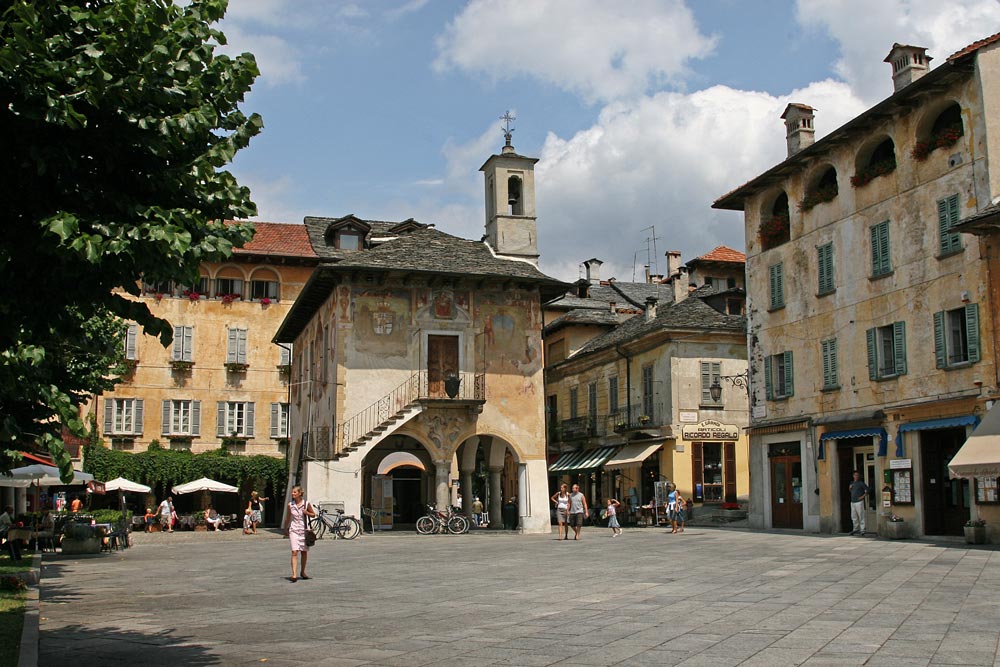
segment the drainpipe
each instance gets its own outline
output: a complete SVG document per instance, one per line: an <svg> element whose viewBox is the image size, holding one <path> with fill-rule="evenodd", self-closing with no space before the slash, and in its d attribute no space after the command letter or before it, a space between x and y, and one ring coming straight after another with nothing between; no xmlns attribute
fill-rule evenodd
<svg viewBox="0 0 1000 667"><path fill-rule="evenodd" d="M631 418L631 376L630 357L622 352L619 345L615 344L615 351L626 360L626 392L627 414L626 422L630 422Z"/></svg>

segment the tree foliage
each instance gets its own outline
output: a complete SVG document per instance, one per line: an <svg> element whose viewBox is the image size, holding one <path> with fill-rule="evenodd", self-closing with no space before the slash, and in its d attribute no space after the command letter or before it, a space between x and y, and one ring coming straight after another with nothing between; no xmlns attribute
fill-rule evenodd
<svg viewBox="0 0 1000 667"><path fill-rule="evenodd" d="M79 436L85 431L75 411L80 397L107 389L105 377L116 359L109 353L116 335L101 324L130 319L169 345L171 326L125 294L138 294L137 277L195 284L201 262L221 260L252 237L252 225L222 223L228 219L245 219L257 213L248 193L224 167L263 128L260 116L243 114L239 107L259 71L251 54L230 58L213 52L226 38L213 25L224 16L228 0L196 0L180 8L170 0L14 0L0 4L0 130L5 149L0 171L5 193L0 240L0 281L6 293L0 301L0 452L0 470L8 469L10 453L36 441L59 455L64 474L70 466L57 438L63 424Z"/></svg>

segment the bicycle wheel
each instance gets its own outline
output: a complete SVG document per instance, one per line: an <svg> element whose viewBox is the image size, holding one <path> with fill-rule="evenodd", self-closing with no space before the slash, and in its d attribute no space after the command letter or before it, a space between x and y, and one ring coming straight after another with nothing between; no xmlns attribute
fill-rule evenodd
<svg viewBox="0 0 1000 667"><path fill-rule="evenodd" d="M357 538L361 531L361 526L359 521L352 517L343 517L338 527L337 537L350 540Z"/></svg>
<svg viewBox="0 0 1000 667"><path fill-rule="evenodd" d="M309 524L310 529L314 531L317 540L322 538L326 530L326 525L321 516L314 517L310 517Z"/></svg>
<svg viewBox="0 0 1000 667"><path fill-rule="evenodd" d="M415 526L417 532L422 535L427 535L432 533L435 531L436 525L432 517L426 515L419 518L416 523Z"/></svg>
<svg viewBox="0 0 1000 667"><path fill-rule="evenodd" d="M457 534L461 534L467 532L469 528L468 520L463 515L456 515L449 518L447 526L450 533Z"/></svg>

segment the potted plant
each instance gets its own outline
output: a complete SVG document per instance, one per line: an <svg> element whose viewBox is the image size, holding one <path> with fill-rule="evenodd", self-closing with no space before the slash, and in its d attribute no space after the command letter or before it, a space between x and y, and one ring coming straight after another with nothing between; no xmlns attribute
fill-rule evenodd
<svg viewBox="0 0 1000 667"><path fill-rule="evenodd" d="M788 216L784 215L775 215L762 221L759 228L759 239L763 249L769 249L786 242L790 237L790 220Z"/></svg>
<svg viewBox="0 0 1000 667"><path fill-rule="evenodd" d="M897 167L895 159L887 159L882 161L871 164L861 170L850 178L851 185L855 188L863 187L876 178L893 172Z"/></svg>
<svg viewBox="0 0 1000 667"><path fill-rule="evenodd" d="M170 363L173 371L181 372L185 372L190 371L194 364L194 361L182 360L172 360Z"/></svg>
<svg viewBox="0 0 1000 667"><path fill-rule="evenodd" d="M907 537L906 528L904 519L894 514L890 514L887 518L885 525L885 536L889 539L903 539Z"/></svg>
<svg viewBox="0 0 1000 667"><path fill-rule="evenodd" d="M236 294L226 294L221 296L221 301L225 304L232 304L236 300L240 298L240 295Z"/></svg>
<svg viewBox="0 0 1000 667"><path fill-rule="evenodd" d="M265 307L271 304L272 302L270 298L266 297L262 297L259 301L261 305Z"/></svg>
<svg viewBox="0 0 1000 667"><path fill-rule="evenodd" d="M982 519L977 518L968 520L964 526L965 542L971 544L986 544L986 522Z"/></svg>
<svg viewBox="0 0 1000 667"><path fill-rule="evenodd" d="M248 369L249 365L248 363L240 362L228 362L224 364L227 372L237 373L244 372Z"/></svg>
<svg viewBox="0 0 1000 667"><path fill-rule="evenodd" d="M198 511L193 514L194 524L194 531L199 532L207 532L207 522L205 516L205 511Z"/></svg>
<svg viewBox="0 0 1000 667"><path fill-rule="evenodd" d="M639 416L638 420L640 424L644 425L648 424L651 420L650 416L646 415L642 415L640 416Z"/></svg>
<svg viewBox="0 0 1000 667"><path fill-rule="evenodd" d="M621 432L627 429L627 424L624 420L620 420L616 422L615 427L615 431L617 432Z"/></svg>
<svg viewBox="0 0 1000 667"><path fill-rule="evenodd" d="M103 536L103 530L89 524L72 520L67 522L63 530L63 537L61 541L62 554L96 554L100 553Z"/></svg>

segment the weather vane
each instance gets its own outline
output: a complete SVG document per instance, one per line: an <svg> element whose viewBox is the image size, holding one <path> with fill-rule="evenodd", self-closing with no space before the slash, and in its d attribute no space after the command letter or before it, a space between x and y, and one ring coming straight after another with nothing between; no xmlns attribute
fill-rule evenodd
<svg viewBox="0 0 1000 667"><path fill-rule="evenodd" d="M506 146L511 146L512 133L515 131L510 126L512 122L516 120L516 116L512 115L508 109L504 115L499 118L504 122L503 132L505 137Z"/></svg>

